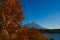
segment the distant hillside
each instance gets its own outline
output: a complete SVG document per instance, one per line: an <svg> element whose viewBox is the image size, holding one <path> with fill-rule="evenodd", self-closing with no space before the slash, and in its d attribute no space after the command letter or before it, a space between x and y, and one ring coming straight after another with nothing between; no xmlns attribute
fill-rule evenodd
<svg viewBox="0 0 60 40"><path fill-rule="evenodd" d="M42 31L44 33L60 33L60 29L37 29L38 31Z"/></svg>
<svg viewBox="0 0 60 40"><path fill-rule="evenodd" d="M60 29L47 29L39 25L34 22L27 22L29 23L22 25L25 27L32 28L36 28L38 31L42 31L44 33L60 33Z"/></svg>
<svg viewBox="0 0 60 40"><path fill-rule="evenodd" d="M29 22L26 24L24 24L24 26L28 26L30 28L35 27L33 28L40 29L47 29L39 25L34 22Z"/></svg>

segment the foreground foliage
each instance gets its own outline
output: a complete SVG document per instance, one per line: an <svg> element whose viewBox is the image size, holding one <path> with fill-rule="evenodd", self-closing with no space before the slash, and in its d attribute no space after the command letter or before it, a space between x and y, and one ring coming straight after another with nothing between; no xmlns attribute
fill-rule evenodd
<svg viewBox="0 0 60 40"><path fill-rule="evenodd" d="M21 28L19 29L21 30L17 30L17 29L14 31L12 33L11 29L10 32L5 29L3 29L1 33L3 34L0 36L0 40L51 40L51 39L43 35L43 32L38 31L34 28L30 28L32 29L24 27L23 27ZM9 29L9 28L8 27L8 29Z"/></svg>
<svg viewBox="0 0 60 40"><path fill-rule="evenodd" d="M22 23L21 23L24 18L23 11L22 10L22 6L20 2L20 0L0 0L0 40L52 40L48 38L43 36L43 33L38 31L34 28L31 28L31 29L27 27L22 27Z"/></svg>

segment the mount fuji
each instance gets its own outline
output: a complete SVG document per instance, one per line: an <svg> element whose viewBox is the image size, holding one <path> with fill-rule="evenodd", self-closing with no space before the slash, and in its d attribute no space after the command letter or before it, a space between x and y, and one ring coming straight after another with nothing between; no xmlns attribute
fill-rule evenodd
<svg viewBox="0 0 60 40"><path fill-rule="evenodd" d="M47 29L43 27L34 22L27 22L29 23L23 25L30 27L29 28L35 27L33 28L40 29Z"/></svg>

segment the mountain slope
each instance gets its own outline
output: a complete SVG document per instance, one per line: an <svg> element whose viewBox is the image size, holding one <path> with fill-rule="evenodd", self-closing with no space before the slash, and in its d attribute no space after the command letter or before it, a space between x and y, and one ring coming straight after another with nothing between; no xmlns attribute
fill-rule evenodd
<svg viewBox="0 0 60 40"><path fill-rule="evenodd" d="M30 28L35 27L33 28L40 29L45 29L45 28L39 25L34 22L30 22L24 25L28 26Z"/></svg>

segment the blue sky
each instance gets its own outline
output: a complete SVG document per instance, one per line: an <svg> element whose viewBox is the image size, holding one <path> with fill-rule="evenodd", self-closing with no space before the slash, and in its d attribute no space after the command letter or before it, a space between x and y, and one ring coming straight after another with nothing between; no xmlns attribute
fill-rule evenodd
<svg viewBox="0 0 60 40"><path fill-rule="evenodd" d="M29 22L30 21L32 21L46 28L50 28L51 29L56 28L60 28L60 0L22 0L24 1L21 0L23 4L22 7L22 9L24 12L25 19L23 20L23 24L25 24Z"/></svg>

